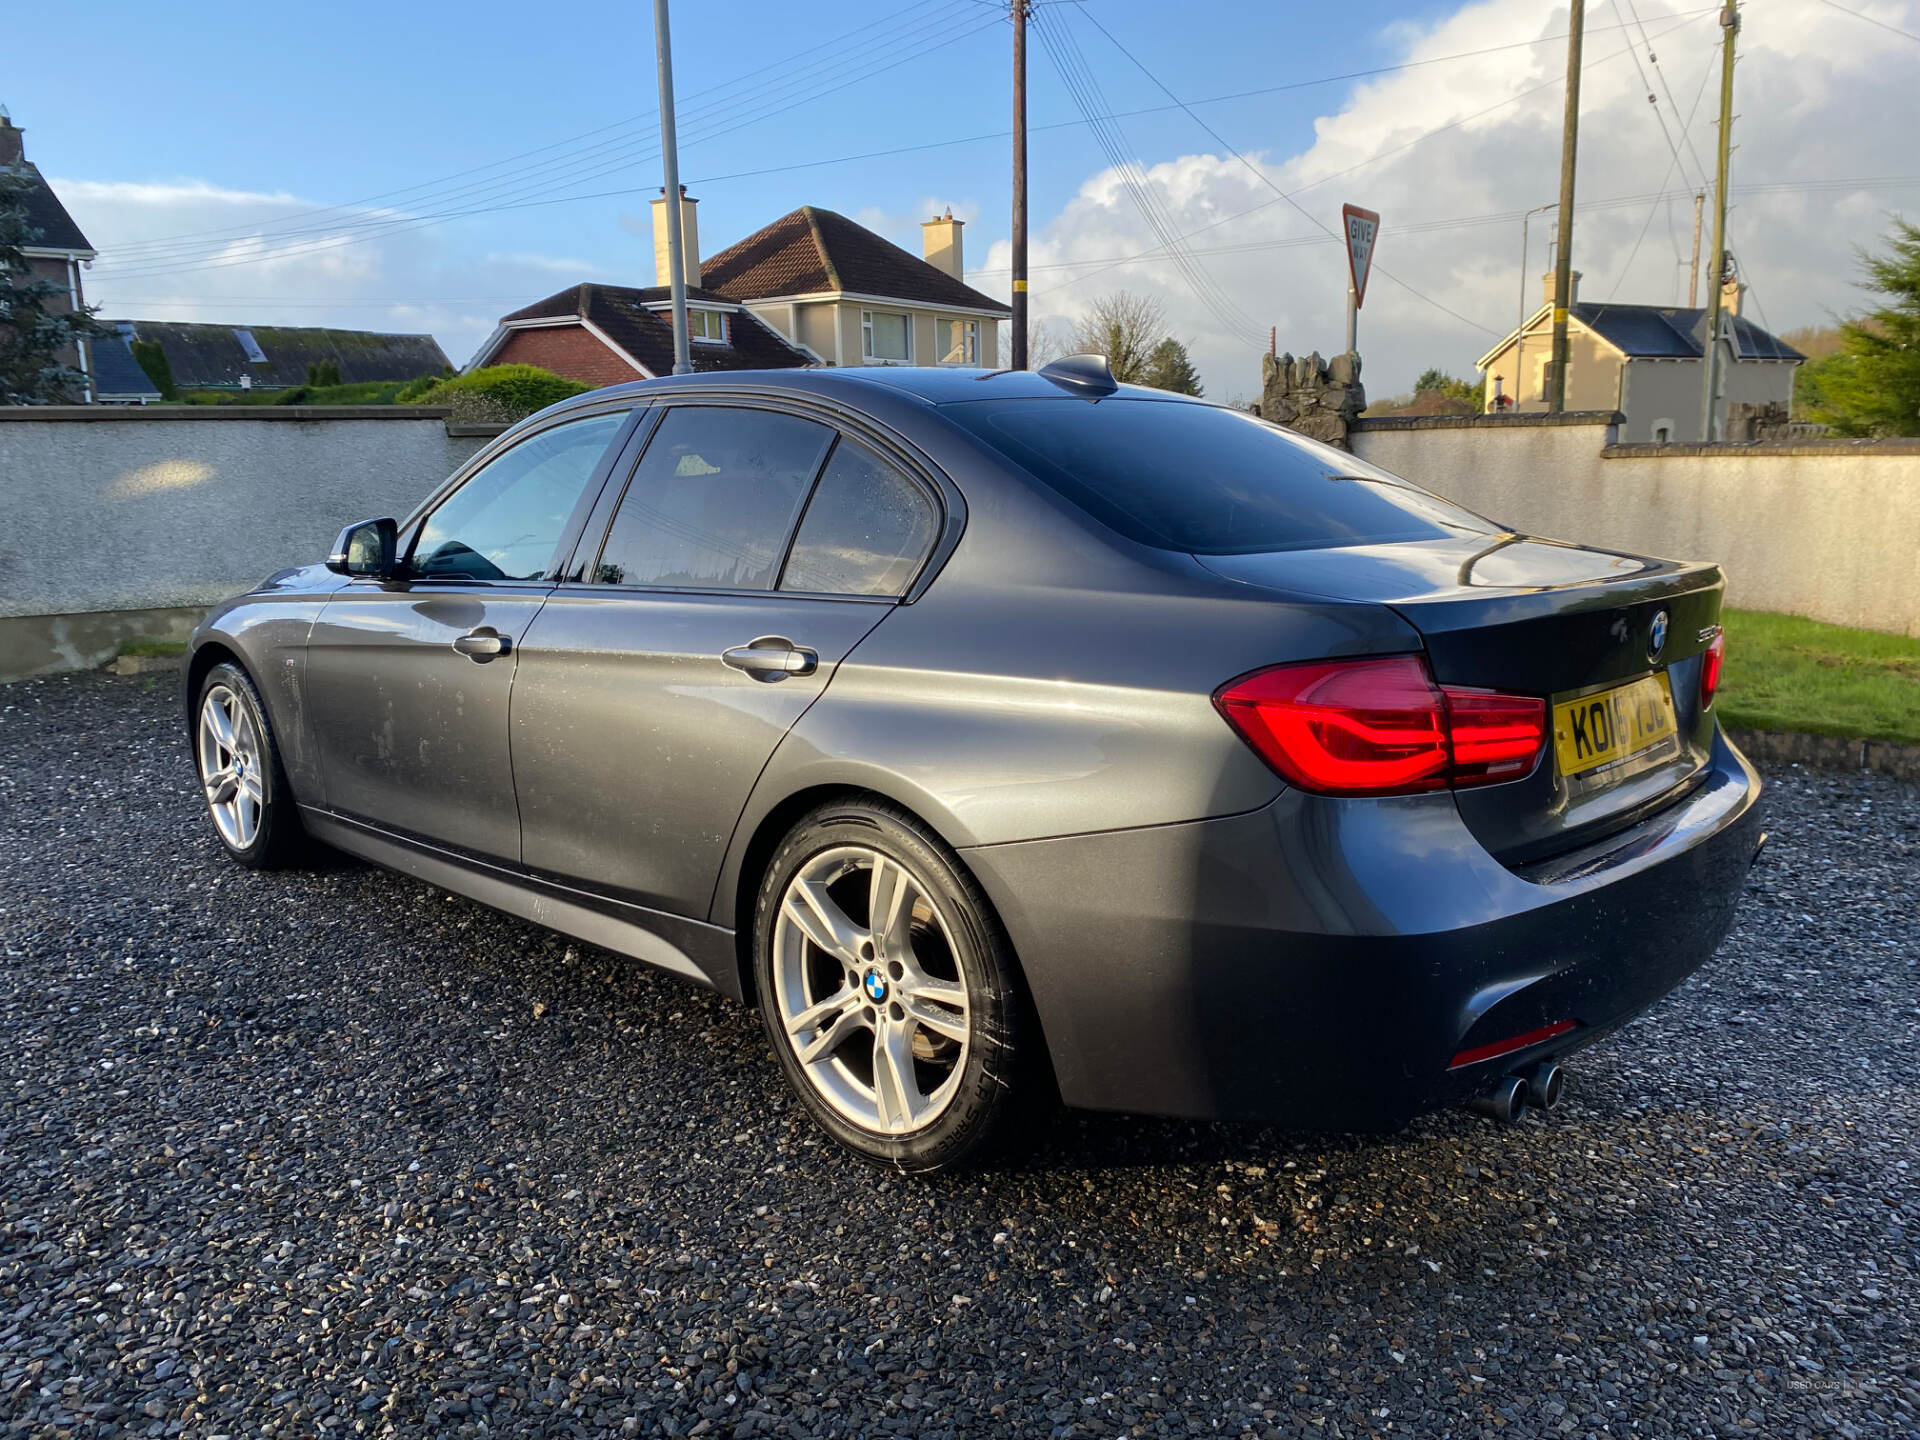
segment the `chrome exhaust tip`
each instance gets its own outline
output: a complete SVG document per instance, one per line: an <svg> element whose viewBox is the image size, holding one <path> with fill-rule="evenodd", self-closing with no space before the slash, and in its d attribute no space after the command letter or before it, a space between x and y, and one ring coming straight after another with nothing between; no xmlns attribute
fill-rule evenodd
<svg viewBox="0 0 1920 1440"><path fill-rule="evenodd" d="M1554 1061L1542 1061L1527 1071L1523 1077L1527 1086L1531 1102L1544 1111L1552 1110L1559 1102L1563 1093L1565 1081L1565 1070Z"/></svg>
<svg viewBox="0 0 1920 1440"><path fill-rule="evenodd" d="M1491 1090L1469 1101L1467 1108L1501 1124L1517 1124L1524 1116L1529 1104L1529 1087L1527 1081L1519 1076L1509 1075L1500 1079Z"/></svg>

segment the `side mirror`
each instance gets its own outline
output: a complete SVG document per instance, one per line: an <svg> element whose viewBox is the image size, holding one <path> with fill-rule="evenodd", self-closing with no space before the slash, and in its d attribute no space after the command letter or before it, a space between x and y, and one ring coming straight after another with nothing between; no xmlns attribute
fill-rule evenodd
<svg viewBox="0 0 1920 1440"><path fill-rule="evenodd" d="M397 569L396 551L397 523L390 517L357 523L342 530L326 563L327 568L339 574L370 577L385 580L393 577Z"/></svg>

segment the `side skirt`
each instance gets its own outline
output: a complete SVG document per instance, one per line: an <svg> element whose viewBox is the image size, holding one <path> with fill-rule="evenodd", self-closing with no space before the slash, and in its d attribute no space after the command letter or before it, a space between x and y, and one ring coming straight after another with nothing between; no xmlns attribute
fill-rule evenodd
<svg viewBox="0 0 1920 1440"><path fill-rule="evenodd" d="M731 930L559 885L303 805L299 813L309 835L331 846L499 910L631 958L740 999L734 934Z"/></svg>

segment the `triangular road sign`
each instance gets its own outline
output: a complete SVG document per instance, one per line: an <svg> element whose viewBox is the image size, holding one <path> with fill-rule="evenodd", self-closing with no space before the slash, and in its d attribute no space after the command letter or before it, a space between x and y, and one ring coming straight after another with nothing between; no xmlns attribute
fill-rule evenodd
<svg viewBox="0 0 1920 1440"><path fill-rule="evenodd" d="M1377 213L1348 204L1342 208L1343 222L1356 308L1363 304L1380 218Z"/></svg>

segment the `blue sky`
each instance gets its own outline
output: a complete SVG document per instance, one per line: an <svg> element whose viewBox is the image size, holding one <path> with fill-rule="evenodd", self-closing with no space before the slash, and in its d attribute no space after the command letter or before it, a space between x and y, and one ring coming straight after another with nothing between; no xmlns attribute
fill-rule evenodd
<svg viewBox="0 0 1920 1440"><path fill-rule="evenodd" d="M8 20L13 55L72 54L71 63L0 72L0 97L103 254L88 287L113 315L432 329L459 363L502 312L578 279L651 283L646 200L660 181L650 139L656 87L650 5L585 2L549 10L471 2L450 22L441 6L23 8ZM1213 305L1162 258L1068 284L1091 260L1135 253L1155 243L1037 37L1030 66L1034 126L1032 179L1036 310L1066 321L1085 298L1118 284L1155 294L1219 396L1257 386L1256 332L1276 324L1283 349L1338 349L1343 260L1277 193L1357 163L1357 170L1299 196L1313 217L1334 225L1343 199L1386 213L1379 260L1413 288L1375 281L1361 335L1375 392L1403 385L1427 362L1466 372L1517 304L1519 210L1553 198L1563 49L1561 7L1361 0L1341 6L1087 0L1042 11L1056 45L1076 44L1164 211L1199 250ZM1007 128L1009 28L993 0L853 0L828 8L738 0L682 0L674 19L684 178L701 201L701 239L708 254L802 202L842 210L918 251L918 221L939 204L969 218L966 256L981 289L1005 294L1007 141L942 144ZM1871 182L1857 189L1763 192L1741 202L1735 252L1746 250L1777 329L1854 306L1845 249L1920 200L1919 161L1861 131L1920 132L1910 79L1920 48L1808 0L1754 0L1749 9L1737 183ZM1631 299L1672 300L1691 215L1687 175L1713 145L1711 94L1694 110L1718 30L1701 0L1599 0L1588 9L1591 76L1583 200L1663 199L1602 210L1576 237L1576 264ZM1182 99L1269 92L1197 108L1217 138L1176 108L1114 40ZM1859 0L1887 22L1920 29L1920 0ZM1678 151L1668 150L1643 93L1665 84ZM1301 84L1413 59L1432 62L1370 79Z"/></svg>

